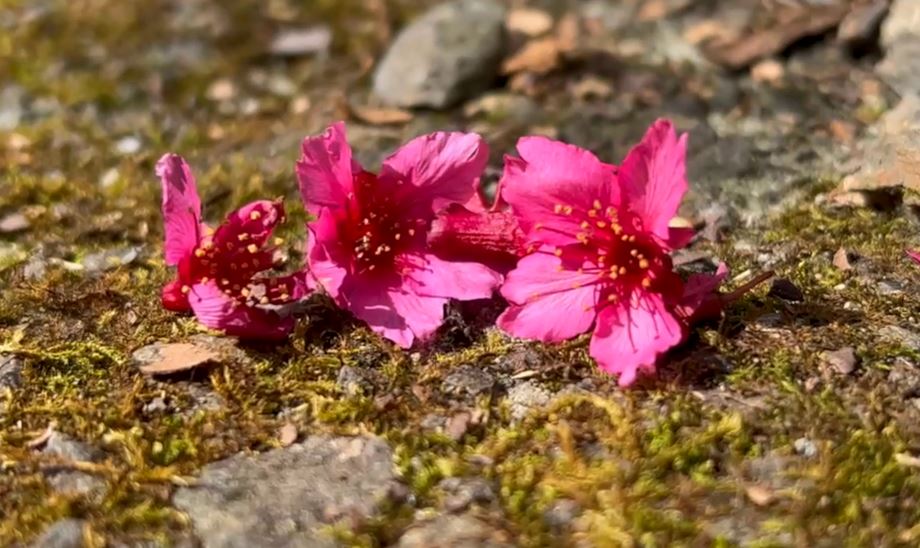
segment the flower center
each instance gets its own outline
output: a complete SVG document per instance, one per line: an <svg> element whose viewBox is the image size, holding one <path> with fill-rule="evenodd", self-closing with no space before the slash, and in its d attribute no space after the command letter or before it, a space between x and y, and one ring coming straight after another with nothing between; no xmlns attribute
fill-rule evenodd
<svg viewBox="0 0 920 548"><path fill-rule="evenodd" d="M355 195L349 196L350 204L346 233L351 241L355 266L358 272L366 272L392 265L395 256L407 248L412 241L424 236L429 222L424 219L407 219L391 192L382 191L374 174L365 171L355 175L354 183Z"/></svg>
<svg viewBox="0 0 920 548"><path fill-rule="evenodd" d="M277 246L283 243L283 239L275 238L271 247L264 247L274 227L285 220L279 203L256 204L244 214L232 216L215 230L209 228L190 258L188 266L179 270L187 270L182 278L192 284L214 282L224 294L241 304L251 306L273 304L283 304L290 301L294 290L292 280L261 277L255 275L276 265L275 251ZM185 294L190 291L189 285L183 285L181 289Z"/></svg>
<svg viewBox="0 0 920 548"><path fill-rule="evenodd" d="M585 211L567 204L555 204L554 209L555 214L566 217L569 222L563 226L572 226L571 220L579 227L576 233L567 235L573 236L578 243L553 248L553 253L561 259L560 270L574 270L580 273L597 275L592 281L578 284L575 288L590 285L596 285L600 294L598 301L601 305L627 299L636 288L650 289L657 285L657 281L670 271L670 258L659 245L643 231L640 220L631 214L623 216L613 206L603 207L599 200L594 200L593 207ZM560 230L537 224L535 230Z"/></svg>

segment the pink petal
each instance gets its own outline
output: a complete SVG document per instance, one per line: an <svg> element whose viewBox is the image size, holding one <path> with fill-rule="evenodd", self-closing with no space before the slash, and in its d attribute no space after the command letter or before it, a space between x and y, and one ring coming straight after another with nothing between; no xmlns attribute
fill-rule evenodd
<svg viewBox="0 0 920 548"><path fill-rule="evenodd" d="M719 286L723 283L729 272L727 265L721 262L717 270L714 274L694 274L689 277L684 287L684 292L676 311L682 317L690 318L694 316L708 298L716 296Z"/></svg>
<svg viewBox="0 0 920 548"><path fill-rule="evenodd" d="M509 273L501 289L502 294L510 303L522 305L537 297L551 294L562 293L573 290L573 288L585 286L593 292L594 288L591 284L597 281L597 274L585 273L579 273L574 270L560 270L561 260L551 253L542 250L526 256L519 260L516 268Z"/></svg>
<svg viewBox="0 0 920 548"><path fill-rule="evenodd" d="M488 147L480 135L471 133L447 132L438 132L415 138L403 146L383 162L379 178L380 182L385 185L404 184L404 197L409 199L411 204L416 204L419 211L412 213L429 219L438 210L452 203L468 203L477 193L479 180L488 161Z"/></svg>
<svg viewBox="0 0 920 548"><path fill-rule="evenodd" d="M334 208L343 207L348 201L348 197L353 191L353 174L360 171L360 166L353 160L352 151L347 141L344 123L340 122L332 125L320 136L305 138L302 144L302 155L296 166L300 192L305 208L311 213L315 214L320 206Z"/></svg>
<svg viewBox="0 0 920 548"><path fill-rule="evenodd" d="M410 348L414 341L415 335L403 316L398 312L391 296L388 286L378 280L366 279L356 276L350 276L345 279L341 289L341 296L346 308L358 318L364 321L376 333L390 340L403 348Z"/></svg>
<svg viewBox="0 0 920 548"><path fill-rule="evenodd" d="M681 249L689 245L696 233L696 232L693 228L685 227L669 227L668 239L664 243L668 249L673 250Z"/></svg>
<svg viewBox="0 0 920 548"><path fill-rule="evenodd" d="M559 258L547 253L534 253L520 260L516 269L509 274L500 292L513 304L497 319L497 325L503 330L517 337L548 342L557 342L574 337L589 330L595 318L595 307L597 303L596 287L590 284L596 280L596 275L581 274L570 270L558 271Z"/></svg>
<svg viewBox="0 0 920 548"><path fill-rule="evenodd" d="M617 207L620 201L614 166L603 163L592 153L578 147L541 137L526 137L519 140L517 148L521 158L506 157L504 172L501 182L501 198L511 206L530 238L552 245L563 245L577 242L576 235L584 230L579 225L587 219L587 212L599 204L602 212L609 206ZM571 208L574 214L560 214L560 207ZM534 227L543 227L535 232Z"/></svg>
<svg viewBox="0 0 920 548"><path fill-rule="evenodd" d="M311 275L325 290L329 295L341 305L341 288L350 267L350 257L345 250L342 250L336 220L332 211L327 208L321 208L317 218L308 224L310 234L307 240L307 261Z"/></svg>
<svg viewBox="0 0 920 548"><path fill-rule="evenodd" d="M417 340L424 341L430 338L443 323L444 319L444 308L448 301L448 298L428 297L417 295L411 291L397 290L390 290L389 295L395 309L404 320L409 329ZM412 344L410 340L409 345L403 348L408 348Z"/></svg>
<svg viewBox="0 0 920 548"><path fill-rule="evenodd" d="M619 178L625 203L643 222L645 230L652 232L664 243L671 239L668 224L676 214L688 186L686 178L686 154L687 134L682 135L678 140L672 124L666 120L658 120L649 129L641 142L629 152L619 171Z"/></svg>
<svg viewBox="0 0 920 548"><path fill-rule="evenodd" d="M248 339L282 340L290 333L294 326L293 318L282 318L272 312L239 304L228 297L212 282L192 286L189 296L189 302L199 322L209 328L222 331L231 336Z"/></svg>
<svg viewBox="0 0 920 548"><path fill-rule="evenodd" d="M399 257L397 263L403 272L404 287L413 294L426 297L447 298L462 300L469 300L490 298L497 287L501 284L502 276L484 265L476 262L456 262L443 260L432 254L412 255L407 254Z"/></svg>
<svg viewBox="0 0 920 548"><path fill-rule="evenodd" d="M920 264L920 252L916 251L908 250L906 252L909 257L913 260L919 264Z"/></svg>
<svg viewBox="0 0 920 548"><path fill-rule="evenodd" d="M622 305L605 307L598 313L597 324L590 345L590 354L597 362L600 368L606 372L619 375L619 386L629 386L635 379L638 371L654 372L657 357L680 342L683 338L681 325L672 313L668 310L660 295L645 292L635 297L630 308Z"/></svg>
<svg viewBox="0 0 920 548"><path fill-rule="evenodd" d="M166 264L175 266L185 256L190 255L199 242L199 227L201 215L201 206L194 177L188 165L183 158L175 154L166 154L156 163L156 175L161 178L162 194L162 210L165 228L165 244L164 249Z"/></svg>

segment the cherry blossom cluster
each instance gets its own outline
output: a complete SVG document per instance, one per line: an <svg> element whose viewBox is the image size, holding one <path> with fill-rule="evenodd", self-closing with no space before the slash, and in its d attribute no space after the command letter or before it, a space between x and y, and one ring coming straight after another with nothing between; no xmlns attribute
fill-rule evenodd
<svg viewBox="0 0 920 548"><path fill-rule="evenodd" d="M194 177L184 159L167 153L156 166L162 185L166 264L176 267L176 279L163 287L162 304L171 311L191 311L204 326L242 338L283 339L293 330L295 305L315 292L323 292L383 337L406 349L431 338L443 322L447 302L488 299L498 291L508 304L496 323L501 330L517 338L557 343L590 332L590 353L601 369L616 376L623 387L632 383L640 374L653 372L659 356L686 339L693 322L720 314L727 297L717 291L728 272L723 264L715 274L700 274L684 279L675 271L670 253L689 244L695 231L674 220L688 187L685 170L687 135L678 135L669 120L658 120L619 165L605 163L588 150L543 137L523 137L517 144L517 156L507 156L494 201L487 207L478 190L489 155L487 144L476 133L438 132L414 138L382 162L379 172L368 171L355 160L342 122L304 140L295 172L304 206L309 215L305 268L291 275L268 275L277 268L280 240L271 237L286 215L281 200L252 202L235 211L214 228L204 223Z"/></svg>

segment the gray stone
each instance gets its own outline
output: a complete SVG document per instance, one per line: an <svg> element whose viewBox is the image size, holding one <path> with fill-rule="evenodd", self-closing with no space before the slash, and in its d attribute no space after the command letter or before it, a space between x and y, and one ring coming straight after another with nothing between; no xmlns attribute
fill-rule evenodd
<svg viewBox="0 0 920 548"><path fill-rule="evenodd" d="M104 480L96 476L83 472L71 470L65 467L59 469L52 466L45 470L45 474L48 482L54 490L58 492L82 495L100 495L106 486ZM96 462L102 459L103 453L90 445L71 438L55 431L46 443L42 453L48 456L58 457L66 461L85 462Z"/></svg>
<svg viewBox="0 0 920 548"><path fill-rule="evenodd" d="M901 95L906 95L912 93L920 93L920 35L901 36L889 47L883 60L877 65L876 70L885 81Z"/></svg>
<svg viewBox="0 0 920 548"><path fill-rule="evenodd" d="M847 346L834 351L825 352L823 357L826 363L835 369L839 374L847 375L851 373L855 370L857 363L857 359L853 347Z"/></svg>
<svg viewBox="0 0 920 548"><path fill-rule="evenodd" d="M442 503L445 510L456 513L467 509L473 503L484 504L494 501L496 496L493 485L485 479L477 477L469 478L452 477L442 480L438 486L448 495Z"/></svg>
<svg viewBox="0 0 920 548"><path fill-rule="evenodd" d="M82 548L85 546L84 537L84 531L85 521L76 519L62 519L50 525L41 536L32 543L31 548Z"/></svg>
<svg viewBox="0 0 920 548"><path fill-rule="evenodd" d="M374 386L371 372L363 369L349 366L343 366L339 371L336 382L338 388L347 396L352 397L363 394L370 395L373 391Z"/></svg>
<svg viewBox="0 0 920 548"><path fill-rule="evenodd" d="M816 456L818 451L814 442L807 438L799 438L794 441L794 448L797 453L807 458L812 458Z"/></svg>
<svg viewBox="0 0 920 548"><path fill-rule="evenodd" d="M23 364L21 359L14 355L8 354L0 354L0 391L7 389L14 389L19 388L22 384L22 372Z"/></svg>
<svg viewBox="0 0 920 548"><path fill-rule="evenodd" d="M531 410L542 407L549 403L552 394L549 391L532 381L526 381L510 389L508 393L508 400L510 407L512 418L516 420L522 420Z"/></svg>
<svg viewBox="0 0 920 548"><path fill-rule="evenodd" d="M397 545L401 548L425 548L436 546L455 548L496 548L513 546L509 542L505 533L493 528L477 517L467 514L463 515L443 515L427 521L414 525L402 535Z"/></svg>
<svg viewBox="0 0 920 548"><path fill-rule="evenodd" d="M139 256L140 249L137 247L128 247L126 248L119 248L97 252L88 255L83 259L82 263L87 273L92 274L97 274L109 270L130 264L136 260Z"/></svg>
<svg viewBox="0 0 920 548"><path fill-rule="evenodd" d="M882 117L871 129L871 134L860 143L860 155L855 159L858 163L856 171L843 179L839 191L845 196L853 193L898 188L920 192L920 176L915 168L920 159L920 96L912 93L904 96L897 106ZM919 41L915 58L920 59L920 43ZM920 76L920 67L915 74Z"/></svg>
<svg viewBox="0 0 920 548"><path fill-rule="evenodd" d="M573 521L578 517L581 512L581 507L576 501L569 499L561 499L554 502L552 506L544 512L544 520L553 530L558 532L563 531L570 527Z"/></svg>
<svg viewBox="0 0 920 548"><path fill-rule="evenodd" d="M173 499L174 504L189 515L194 528L204 547L307 547L336 546L334 540L321 530L328 523L343 518L363 519L376 515L379 502L395 493L396 479L393 470L392 451L384 441L371 437L340 437L310 436L301 443L257 455L239 455L208 465L203 469L197 486L179 488Z"/></svg>
<svg viewBox="0 0 920 548"><path fill-rule="evenodd" d="M0 131L7 131L15 129L19 125L24 113L23 103L25 96L25 91L19 86L12 85L4 87L0 93Z"/></svg>
<svg viewBox="0 0 920 548"><path fill-rule="evenodd" d="M321 25L307 28L283 30L273 38L269 48L270 54L282 56L325 55L328 51L332 41L332 31L326 26Z"/></svg>
<svg viewBox="0 0 920 548"><path fill-rule="evenodd" d="M920 351L920 333L914 332L895 325L890 325L881 328L878 332L879 337L902 345L913 350Z"/></svg>
<svg viewBox="0 0 920 548"><path fill-rule="evenodd" d="M0 233L13 233L27 230L31 225L29 220L22 212L14 212L0 218Z"/></svg>
<svg viewBox="0 0 920 548"><path fill-rule="evenodd" d="M494 377L484 368L466 364L462 364L451 371L443 381L442 390L448 394L462 395L474 397L487 392L491 390L495 384Z"/></svg>
<svg viewBox="0 0 920 548"><path fill-rule="evenodd" d="M894 0L890 6L889 15L882 26L881 33L881 44L886 48L891 48L898 39L905 36L911 36L920 37L920 3L915 0Z"/></svg>
<svg viewBox="0 0 920 548"><path fill-rule="evenodd" d="M877 292L881 295L888 296L902 294L904 290L902 284L894 280L881 280L876 285Z"/></svg>
<svg viewBox="0 0 920 548"><path fill-rule="evenodd" d="M373 91L384 102L395 106L445 108L486 89L495 79L504 50L504 9L496 2L489 0L457 0L435 7L405 28L395 40L374 73Z"/></svg>

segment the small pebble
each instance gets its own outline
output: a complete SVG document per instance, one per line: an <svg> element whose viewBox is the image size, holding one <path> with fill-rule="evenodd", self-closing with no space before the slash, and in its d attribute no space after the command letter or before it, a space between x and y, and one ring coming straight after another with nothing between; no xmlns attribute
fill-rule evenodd
<svg viewBox="0 0 920 548"><path fill-rule="evenodd" d="M805 299L804 295L800 288L796 286L793 282L785 278L775 278L772 283L768 295L789 302L803 302Z"/></svg>
<svg viewBox="0 0 920 548"><path fill-rule="evenodd" d="M794 448L797 453L807 458L811 458L817 455L817 448L813 441L805 437L794 440Z"/></svg>

